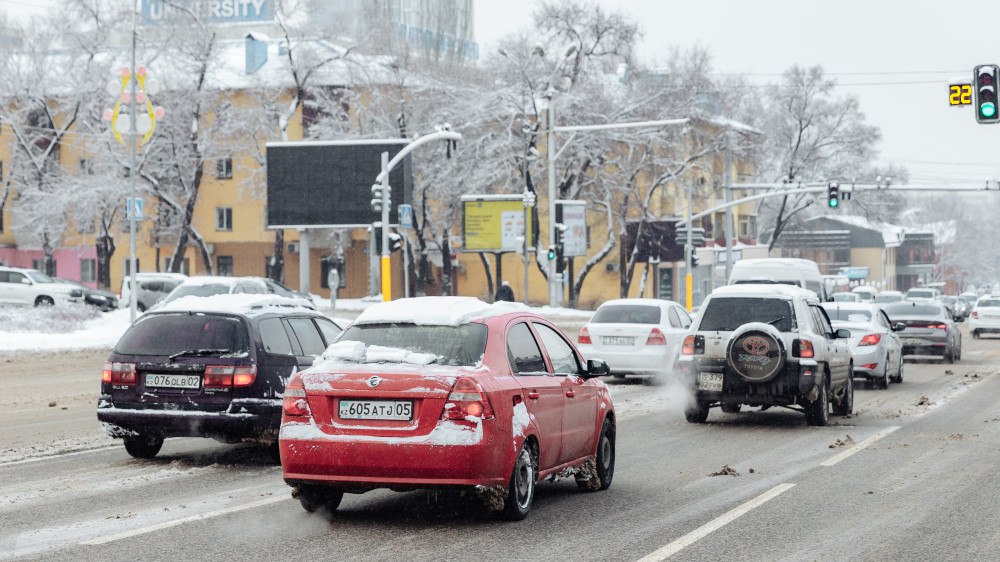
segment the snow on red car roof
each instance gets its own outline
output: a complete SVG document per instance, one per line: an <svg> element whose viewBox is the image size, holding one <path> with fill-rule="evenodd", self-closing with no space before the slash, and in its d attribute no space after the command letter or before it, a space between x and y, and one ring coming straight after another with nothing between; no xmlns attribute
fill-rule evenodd
<svg viewBox="0 0 1000 562"><path fill-rule="evenodd" d="M531 310L523 304L507 302L488 304L474 297L458 297L443 296L439 297L418 297L401 299L377 304L368 308L357 317L353 324L368 324L401 323L423 325L458 326L474 320L516 312L526 312Z"/></svg>

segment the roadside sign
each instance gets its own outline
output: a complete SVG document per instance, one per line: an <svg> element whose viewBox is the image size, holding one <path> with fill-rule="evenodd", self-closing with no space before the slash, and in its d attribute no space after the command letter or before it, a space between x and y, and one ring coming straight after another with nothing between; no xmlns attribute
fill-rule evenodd
<svg viewBox="0 0 1000 562"><path fill-rule="evenodd" d="M413 229L413 209L411 205L407 204L400 204L398 207L398 215L400 227L409 229Z"/></svg>
<svg viewBox="0 0 1000 562"><path fill-rule="evenodd" d="M126 203L125 216L126 220L131 220L132 216L130 210L134 210L135 216L135 220L139 221L143 220L143 198L126 198Z"/></svg>
<svg viewBox="0 0 1000 562"><path fill-rule="evenodd" d="M462 197L463 213L463 231L464 239L462 251L469 252L515 252L522 251L525 233L525 205L523 195L467 195ZM530 222L527 229L527 239L531 239Z"/></svg>

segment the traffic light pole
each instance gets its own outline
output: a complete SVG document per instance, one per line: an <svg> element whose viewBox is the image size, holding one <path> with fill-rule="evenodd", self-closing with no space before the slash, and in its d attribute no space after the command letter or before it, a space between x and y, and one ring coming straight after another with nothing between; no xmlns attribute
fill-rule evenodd
<svg viewBox="0 0 1000 562"><path fill-rule="evenodd" d="M691 222L692 206L693 182L688 181L686 214L687 220L685 252L686 260L685 294L686 310L691 313L693 306L693 275L692 271L693 263L692 257L693 247Z"/></svg>
<svg viewBox="0 0 1000 562"><path fill-rule="evenodd" d="M382 243L381 262L381 290L383 302L391 300L391 269L389 241L389 214L390 208L389 175L388 171L389 156L388 152L382 152L381 157L381 172L380 176L381 180L381 239Z"/></svg>
<svg viewBox="0 0 1000 562"><path fill-rule="evenodd" d="M391 202L389 179L389 174L408 154L421 145L438 140L444 140L449 142L462 140L462 134L452 131L447 126L441 130L419 137L406 145L389 161L387 152L382 152L382 160L381 171L376 178L376 184L372 186L373 193L376 189L380 190L379 199L371 201L373 206L378 202L381 208L382 247L380 272L382 300L386 301L391 300L391 266L388 228L389 224L389 209ZM373 240L375 225L373 223Z"/></svg>

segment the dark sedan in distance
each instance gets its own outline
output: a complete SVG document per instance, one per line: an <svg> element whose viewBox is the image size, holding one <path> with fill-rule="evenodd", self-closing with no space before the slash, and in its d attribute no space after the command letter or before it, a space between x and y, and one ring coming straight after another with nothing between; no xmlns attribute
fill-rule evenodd
<svg viewBox="0 0 1000 562"><path fill-rule="evenodd" d="M883 309L893 324L900 322L905 323L905 329L898 333L903 347L903 355L935 355L940 356L949 363L961 359L961 334L953 320L952 314L945 305L935 302L904 301L885 305Z"/></svg>
<svg viewBox="0 0 1000 562"><path fill-rule="evenodd" d="M118 308L118 297L112 292L91 288L78 281L62 278L52 278L56 281L79 288L83 291L84 301L87 305L93 306L105 312Z"/></svg>

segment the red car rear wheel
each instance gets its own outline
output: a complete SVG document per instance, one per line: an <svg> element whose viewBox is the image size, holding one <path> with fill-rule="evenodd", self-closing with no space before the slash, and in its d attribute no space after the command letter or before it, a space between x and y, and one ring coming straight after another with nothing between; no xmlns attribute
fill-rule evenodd
<svg viewBox="0 0 1000 562"><path fill-rule="evenodd" d="M530 512L533 500L537 475L537 462L529 443L525 441L518 454L508 488L508 492L504 507L504 516L510 520L523 520Z"/></svg>

